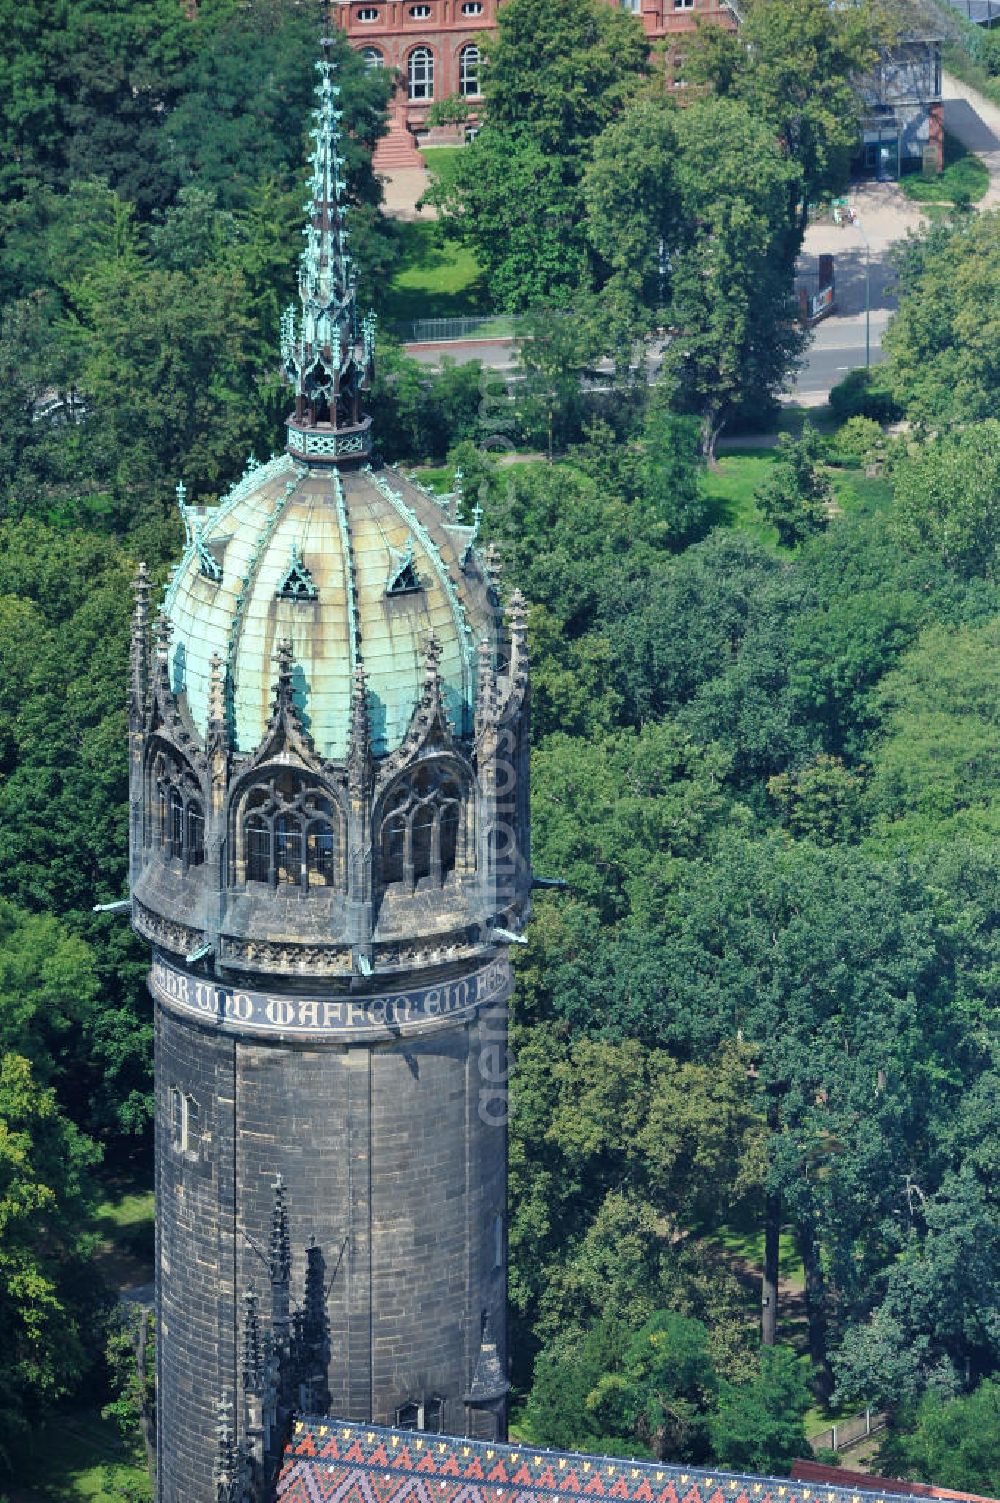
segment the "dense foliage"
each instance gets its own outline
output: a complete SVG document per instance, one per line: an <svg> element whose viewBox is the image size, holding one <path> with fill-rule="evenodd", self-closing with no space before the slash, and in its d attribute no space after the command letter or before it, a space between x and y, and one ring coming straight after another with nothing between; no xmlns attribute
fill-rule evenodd
<svg viewBox="0 0 1000 1503"><path fill-rule="evenodd" d="M384 352L375 401L386 456L461 465L464 506L484 505L483 529L532 603L534 861L568 889L539 896L515 996L510 1238L515 1374L532 1440L776 1469L800 1451L811 1396L893 1406L901 1419L896 1465L953 1485L993 1490L1000 1321L996 1000L1000 822L997 457L990 336L997 221L957 219L907 247L884 395L917 425L887 452L894 498L884 511L839 512L815 433L786 443L758 500L780 533L777 547L712 522L702 452L746 400L775 390L797 345L786 308L804 201L840 181L854 109L843 80L866 59L871 27L854 7L799 0L752 4L739 40L706 29L690 57L706 87L683 113L665 102L634 19L595 0L507 0L486 76L493 114L451 184L446 208L481 253L501 302L532 307L515 400L474 366L431 377L395 349ZM276 437L284 405L273 376L278 311L292 292L316 14L287 0L205 0L192 19L170 0L3 5L7 49L0 63L0 1131L0 1467L41 1406L93 1373L103 1296L84 1275L97 1161L117 1162L148 1132L150 1029L142 947L91 905L124 892L126 795L123 701L130 569L141 554L159 568L179 545L172 486L207 501ZM387 82L339 45L356 252L364 286L377 292L389 245L369 156L382 122ZM637 333L666 306L682 328L651 391L632 352ZM150 1415L120 1331L112 1348L113 1413ZM779 1302L778 1345L759 1348L762 1274ZM513 436L528 437L560 462L498 465ZM861 419L842 439L862 459L881 438Z"/></svg>

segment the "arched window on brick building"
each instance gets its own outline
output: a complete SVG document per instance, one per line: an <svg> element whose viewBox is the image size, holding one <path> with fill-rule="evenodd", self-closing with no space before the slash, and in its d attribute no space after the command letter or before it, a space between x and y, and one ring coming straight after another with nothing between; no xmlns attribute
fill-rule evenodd
<svg viewBox="0 0 1000 1503"><path fill-rule="evenodd" d="M417 47L409 55L407 63L408 94L409 100L429 100L434 98L434 56L428 47Z"/></svg>
<svg viewBox="0 0 1000 1503"><path fill-rule="evenodd" d="M479 48L474 44L468 44L461 49L459 56L459 92L462 97L478 97L480 93L480 67L481 57Z"/></svg>

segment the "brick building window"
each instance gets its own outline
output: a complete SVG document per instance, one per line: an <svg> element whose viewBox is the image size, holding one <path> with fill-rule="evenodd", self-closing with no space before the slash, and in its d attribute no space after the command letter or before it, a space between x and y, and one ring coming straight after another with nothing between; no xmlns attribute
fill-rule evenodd
<svg viewBox="0 0 1000 1503"><path fill-rule="evenodd" d="M409 14L412 19L419 20L425 20L429 18L431 14L431 9L430 5L424 4L419 4L410 7Z"/></svg>
<svg viewBox="0 0 1000 1503"><path fill-rule="evenodd" d="M464 0L461 9L462 16L478 16L482 14L484 9L482 0Z"/></svg>
<svg viewBox="0 0 1000 1503"><path fill-rule="evenodd" d="M469 44L461 49L459 57L459 91L462 97L474 97L480 95L480 50L475 44Z"/></svg>
<svg viewBox="0 0 1000 1503"><path fill-rule="evenodd" d="M363 23L370 23L377 22L379 18L379 12L377 8L371 7L362 7L356 13L356 20Z"/></svg>
<svg viewBox="0 0 1000 1503"><path fill-rule="evenodd" d="M694 0L674 0L676 10L689 10L694 8Z"/></svg>
<svg viewBox="0 0 1000 1503"><path fill-rule="evenodd" d="M417 47L410 53L407 64L408 98L415 101L434 99L434 59L431 50L425 47Z"/></svg>
<svg viewBox="0 0 1000 1503"><path fill-rule="evenodd" d="M637 15L641 13L641 0L620 0L621 9Z"/></svg>
<svg viewBox="0 0 1000 1503"><path fill-rule="evenodd" d="M384 66L384 55L378 48L370 46L361 49L361 56L365 61L369 68L378 68Z"/></svg>

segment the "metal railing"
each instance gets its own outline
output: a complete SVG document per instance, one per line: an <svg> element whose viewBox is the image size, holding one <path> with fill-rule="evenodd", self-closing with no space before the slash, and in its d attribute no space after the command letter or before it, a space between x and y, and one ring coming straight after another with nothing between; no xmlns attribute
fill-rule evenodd
<svg viewBox="0 0 1000 1503"><path fill-rule="evenodd" d="M518 321L516 316L503 314L429 318L390 322L386 326L388 332L405 343L442 343L474 340L509 339L516 337L518 330Z"/></svg>
<svg viewBox="0 0 1000 1503"><path fill-rule="evenodd" d="M814 1452L827 1449L837 1451L846 1450L865 1438L886 1428L889 1415L885 1412L873 1412L870 1407L861 1413L850 1417L809 1436L809 1444Z"/></svg>

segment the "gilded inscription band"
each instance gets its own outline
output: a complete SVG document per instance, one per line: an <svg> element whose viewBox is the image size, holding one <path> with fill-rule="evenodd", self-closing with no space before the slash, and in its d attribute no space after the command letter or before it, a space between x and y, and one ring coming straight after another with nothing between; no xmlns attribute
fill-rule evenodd
<svg viewBox="0 0 1000 1503"><path fill-rule="evenodd" d="M484 1005L505 997L510 983L510 967L506 957L500 957L463 979L386 995L325 998L280 995L234 988L182 971L155 954L148 982L153 996L166 1007L227 1031L326 1039L373 1038L421 1030L443 1019L457 1021Z"/></svg>

